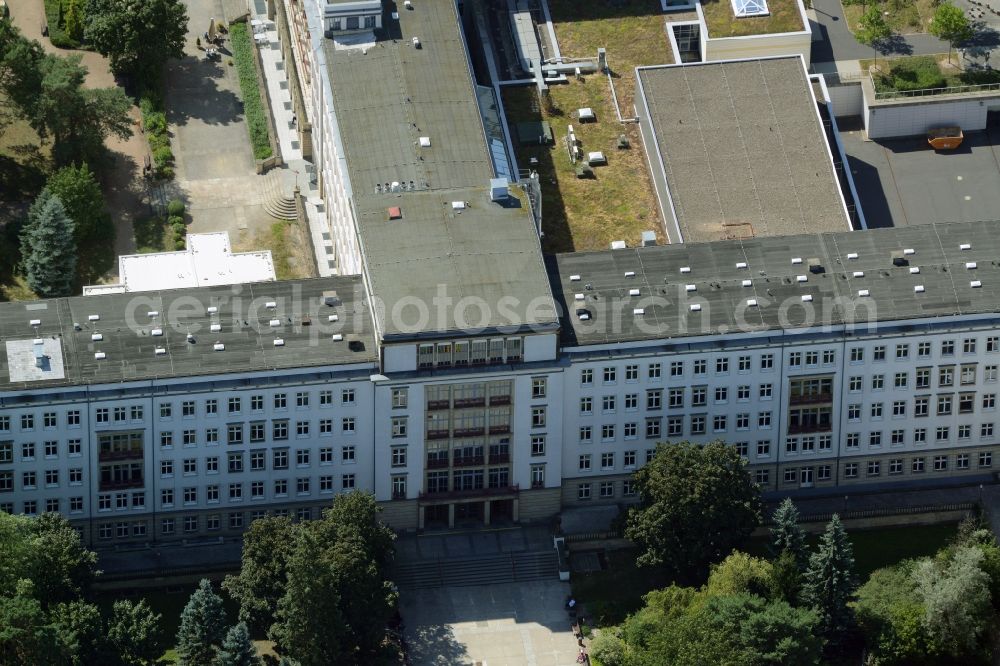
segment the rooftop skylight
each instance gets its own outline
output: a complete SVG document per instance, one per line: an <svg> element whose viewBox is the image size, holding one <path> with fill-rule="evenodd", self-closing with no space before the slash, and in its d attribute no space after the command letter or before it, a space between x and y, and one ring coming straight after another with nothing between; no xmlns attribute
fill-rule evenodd
<svg viewBox="0 0 1000 666"><path fill-rule="evenodd" d="M769 14L766 0L731 0L735 17L741 17L760 16Z"/></svg>

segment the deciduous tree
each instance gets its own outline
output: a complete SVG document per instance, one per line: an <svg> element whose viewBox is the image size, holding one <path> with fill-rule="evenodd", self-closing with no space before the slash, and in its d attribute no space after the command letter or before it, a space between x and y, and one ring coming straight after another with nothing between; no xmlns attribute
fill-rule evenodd
<svg viewBox="0 0 1000 666"><path fill-rule="evenodd" d="M166 647L166 638L162 626L162 616L152 611L144 599L134 602L126 599L114 602L112 617L108 624L107 636L111 646L122 664L137 664L143 666L156 664Z"/></svg>
<svg viewBox="0 0 1000 666"><path fill-rule="evenodd" d="M948 2L944 2L938 6L932 19L929 28L930 33L949 43L949 49L948 60L950 65L952 52L954 48L971 37L973 33L971 25L963 10Z"/></svg>
<svg viewBox="0 0 1000 666"><path fill-rule="evenodd" d="M761 503L759 490L747 473L745 461L732 448L719 441L703 446L684 443L658 445L654 458L635 474L641 503L628 514L625 535L640 545L641 552L638 558L639 565L660 565L683 580L697 580L706 574L709 565L722 559L748 537L761 520Z"/></svg>
<svg viewBox="0 0 1000 666"><path fill-rule="evenodd" d="M86 0L85 37L98 51L109 57L112 69L115 73L133 76L141 86L157 90L163 65L167 59L182 57L187 30L188 18L184 4L178 0Z"/></svg>
<svg viewBox="0 0 1000 666"><path fill-rule="evenodd" d="M269 516L254 521L244 535L241 567L238 574L227 576L222 586L239 605L239 620L258 634L266 633L275 619L278 603L284 592L287 580L286 568L289 555L294 544L295 526L288 517Z"/></svg>
<svg viewBox="0 0 1000 666"><path fill-rule="evenodd" d="M951 561L944 565L929 559L919 562L914 571L917 593L922 597L925 613L925 625L932 641L937 644L939 652L957 660L983 658L982 641L993 621L990 602L989 579L981 567L983 556L981 551L974 547L960 547L955 552Z"/></svg>
<svg viewBox="0 0 1000 666"><path fill-rule="evenodd" d="M855 33L856 38L862 43L872 47L875 53L875 68L878 69L877 60L878 53L886 46L893 35L893 31L884 17L881 5L877 4L867 10L859 20L860 30Z"/></svg>

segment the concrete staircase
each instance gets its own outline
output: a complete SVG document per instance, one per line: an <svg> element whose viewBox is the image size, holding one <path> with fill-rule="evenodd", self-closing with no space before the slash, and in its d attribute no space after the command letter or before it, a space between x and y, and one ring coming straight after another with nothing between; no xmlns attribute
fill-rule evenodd
<svg viewBox="0 0 1000 666"><path fill-rule="evenodd" d="M294 221L298 218L293 192L293 188L288 186L282 170L274 170L266 176L264 185L265 193L263 206L266 212L273 217L280 220Z"/></svg>
<svg viewBox="0 0 1000 666"><path fill-rule="evenodd" d="M423 589L450 586L471 586L558 578L558 563L556 551L552 549L544 551L525 551L423 561L397 564L392 574L392 579L400 589Z"/></svg>

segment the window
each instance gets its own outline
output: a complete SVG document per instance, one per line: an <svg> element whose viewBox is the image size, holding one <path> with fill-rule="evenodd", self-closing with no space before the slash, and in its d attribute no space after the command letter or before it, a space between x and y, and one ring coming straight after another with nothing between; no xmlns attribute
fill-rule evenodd
<svg viewBox="0 0 1000 666"><path fill-rule="evenodd" d="M600 497L605 498L610 498L615 496L614 488L615 482L609 481L599 483L599 491Z"/></svg>
<svg viewBox="0 0 1000 666"><path fill-rule="evenodd" d="M738 359L738 371L742 373L751 371L751 356L740 356Z"/></svg>
<svg viewBox="0 0 1000 666"><path fill-rule="evenodd" d="M904 417L906 414L906 401L895 401L892 403L893 415L895 417Z"/></svg>
<svg viewBox="0 0 1000 666"><path fill-rule="evenodd" d="M878 345L873 348L873 360L877 362L885 361L886 350L884 345Z"/></svg>
<svg viewBox="0 0 1000 666"><path fill-rule="evenodd" d="M750 385L740 385L737 389L737 401L746 401L750 399Z"/></svg>
<svg viewBox="0 0 1000 666"><path fill-rule="evenodd" d="M925 389L930 388L931 368L918 368L916 372L916 380L915 385L917 389Z"/></svg>
<svg viewBox="0 0 1000 666"><path fill-rule="evenodd" d="M657 410L661 408L662 404L662 390L658 389L647 390L646 395L646 406L647 410Z"/></svg>
<svg viewBox="0 0 1000 666"><path fill-rule="evenodd" d="M988 468L992 466L992 452L988 451L979 452L978 459L978 466L981 468Z"/></svg>
<svg viewBox="0 0 1000 666"><path fill-rule="evenodd" d="M931 355L931 342L918 342L917 353L918 357L925 358Z"/></svg>
<svg viewBox="0 0 1000 666"><path fill-rule="evenodd" d="M693 363L693 374L697 376L706 374L707 370L707 361L704 359L696 359Z"/></svg>
<svg viewBox="0 0 1000 666"><path fill-rule="evenodd" d="M635 411L638 407L638 394L632 393L625 395L624 407L626 411Z"/></svg>
<svg viewBox="0 0 1000 666"><path fill-rule="evenodd" d="M355 474L344 474L342 477L342 489L349 490L355 488Z"/></svg>
<svg viewBox="0 0 1000 666"><path fill-rule="evenodd" d="M636 451L633 450L629 451L625 451L623 455L623 465L625 469L634 469L636 466Z"/></svg>
<svg viewBox="0 0 1000 666"><path fill-rule="evenodd" d="M667 422L667 435L670 437L679 437L683 435L683 417L679 416L674 417L668 417Z"/></svg>
<svg viewBox="0 0 1000 666"><path fill-rule="evenodd" d="M310 402L310 395L306 392L296 392L296 407L301 408L309 406ZM346 404L353 401L353 392L351 392L351 400L347 401L341 400Z"/></svg>
<svg viewBox="0 0 1000 666"><path fill-rule="evenodd" d="M408 404L408 389L404 387L402 388L394 388L391 392L392 409L405 409Z"/></svg>
<svg viewBox="0 0 1000 666"><path fill-rule="evenodd" d="M933 457L933 467L934 471L946 471L948 468L948 455L939 455Z"/></svg>
<svg viewBox="0 0 1000 666"><path fill-rule="evenodd" d="M896 359L899 360L905 359L909 357L909 344L897 344L895 348L896 354Z"/></svg>
<svg viewBox="0 0 1000 666"><path fill-rule="evenodd" d="M859 347L855 347L850 350L850 363L864 363L864 348Z"/></svg>
<svg viewBox="0 0 1000 666"><path fill-rule="evenodd" d="M956 469L961 470L966 470L970 468L970 462L969 455L964 453L956 455Z"/></svg>
<svg viewBox="0 0 1000 666"><path fill-rule="evenodd" d="M770 457L770 440L759 440L757 443L757 457Z"/></svg>
<svg viewBox="0 0 1000 666"><path fill-rule="evenodd" d="M531 437L531 456L536 457L545 455L545 449L546 439L545 435L535 435Z"/></svg>
<svg viewBox="0 0 1000 666"><path fill-rule="evenodd" d="M545 377L534 377L531 381L532 399L541 399L546 397L547 387L547 382Z"/></svg>
<svg viewBox="0 0 1000 666"><path fill-rule="evenodd" d="M197 504L197 487L188 487L183 489L183 500L185 505Z"/></svg>
<svg viewBox="0 0 1000 666"><path fill-rule="evenodd" d="M913 434L913 440L915 444L921 444L926 442L927 436L927 432L926 428L915 428Z"/></svg>
<svg viewBox="0 0 1000 666"><path fill-rule="evenodd" d="M950 415L952 411L953 396L949 395L938 396L937 407L937 415Z"/></svg>
<svg viewBox="0 0 1000 666"><path fill-rule="evenodd" d="M630 364L625 366L625 378L626 382L634 382L638 380L639 366L634 364Z"/></svg>
<svg viewBox="0 0 1000 666"><path fill-rule="evenodd" d="M531 412L531 426L534 428L545 427L546 421L546 407L542 406L538 406L536 407L532 407Z"/></svg>
<svg viewBox="0 0 1000 666"><path fill-rule="evenodd" d="M714 400L715 404L725 404L728 400L728 389L725 387L717 387L715 390L715 396Z"/></svg>
<svg viewBox="0 0 1000 666"><path fill-rule="evenodd" d="M802 365L802 352L791 352L789 355L789 367L798 367Z"/></svg>
<svg viewBox="0 0 1000 666"><path fill-rule="evenodd" d="M699 407L707 405L707 387L703 386L692 387L692 406Z"/></svg>
<svg viewBox="0 0 1000 666"><path fill-rule="evenodd" d="M238 397L229 397L228 400L228 413L239 413L241 410L241 399Z"/></svg>
<svg viewBox="0 0 1000 666"><path fill-rule="evenodd" d="M646 439L654 439L660 437L661 427L661 420L658 418L650 418L646 420ZM678 423L678 430L680 430L680 421ZM680 417L677 417L679 421Z"/></svg>
<svg viewBox="0 0 1000 666"><path fill-rule="evenodd" d="M214 484L206 486L206 501L209 503L217 503L219 500L219 486Z"/></svg>
<svg viewBox="0 0 1000 666"><path fill-rule="evenodd" d="M672 361L670 365L670 377L682 377L684 373L684 361Z"/></svg>
<svg viewBox="0 0 1000 666"><path fill-rule="evenodd" d="M882 443L882 435L881 431L877 431L869 433L869 447L880 447Z"/></svg>
<svg viewBox="0 0 1000 666"><path fill-rule="evenodd" d="M976 340L973 338L965 338L963 341L963 354L974 354L976 350Z"/></svg>
<svg viewBox="0 0 1000 666"><path fill-rule="evenodd" d="M393 417L391 421L392 438L404 438L407 434L407 417Z"/></svg>
<svg viewBox="0 0 1000 666"><path fill-rule="evenodd" d="M347 445L342 448L342 463L354 463L356 459L356 450L355 446L351 445Z"/></svg>
<svg viewBox="0 0 1000 666"><path fill-rule="evenodd" d="M758 428L771 428L771 412L767 411L765 412L760 412L758 415Z"/></svg>
<svg viewBox="0 0 1000 666"><path fill-rule="evenodd" d="M581 415L588 415L592 414L593 410L593 399L590 397L582 397L580 400L580 411Z"/></svg>
<svg viewBox="0 0 1000 666"><path fill-rule="evenodd" d="M637 424L633 422L629 422L624 424L624 437L626 440L633 439L637 438Z"/></svg>
<svg viewBox="0 0 1000 666"><path fill-rule="evenodd" d="M891 459L889 462L889 469L888 471L889 475L899 475L903 473L903 459Z"/></svg>
<svg viewBox="0 0 1000 666"><path fill-rule="evenodd" d="M914 415L918 417L924 417L929 415L929 396L918 396L914 398Z"/></svg>
<svg viewBox="0 0 1000 666"><path fill-rule="evenodd" d="M342 431L346 433L351 433L355 432L355 419L352 417L347 417L342 419Z"/></svg>
<svg viewBox="0 0 1000 666"><path fill-rule="evenodd" d="M983 394L982 401L982 408L985 410L991 410L995 409L996 403L996 394L993 393Z"/></svg>
<svg viewBox="0 0 1000 666"><path fill-rule="evenodd" d="M690 418L690 430L692 435L698 435L705 434L706 430L706 415L692 415Z"/></svg>
<svg viewBox="0 0 1000 666"><path fill-rule="evenodd" d="M905 430L901 429L895 429L891 431L891 438L890 442L892 446L900 446L905 444Z"/></svg>
<svg viewBox="0 0 1000 666"><path fill-rule="evenodd" d="M227 457L228 463L228 471L231 473L238 473L243 472L244 468L243 463L243 452L230 452Z"/></svg>
<svg viewBox="0 0 1000 666"><path fill-rule="evenodd" d="M844 477L848 479L853 479L858 477L858 463L846 463L844 467Z"/></svg>
<svg viewBox="0 0 1000 666"><path fill-rule="evenodd" d="M590 443L592 440L592 426L581 426L579 430L579 439L581 443Z"/></svg>
<svg viewBox="0 0 1000 666"><path fill-rule="evenodd" d="M784 477L783 479L785 483L794 483L797 481L798 471L796 468L786 468L784 471Z"/></svg>
<svg viewBox="0 0 1000 666"><path fill-rule="evenodd" d="M769 470L755 470L755 482L759 485L769 485Z"/></svg>
<svg viewBox="0 0 1000 666"><path fill-rule="evenodd" d="M998 365L985 365L984 367L984 371L983 382L996 382L998 377Z"/></svg>
<svg viewBox="0 0 1000 666"><path fill-rule="evenodd" d="M881 419L883 415L883 403L877 402L871 404L870 409L870 417L873 419Z"/></svg>
<svg viewBox="0 0 1000 666"><path fill-rule="evenodd" d="M284 409L287 407L287 398L285 393L277 393L273 395L273 408L277 410Z"/></svg>
<svg viewBox="0 0 1000 666"><path fill-rule="evenodd" d="M862 376L852 376L849 380L849 391L854 392L858 392L862 391Z"/></svg>
<svg viewBox="0 0 1000 666"><path fill-rule="evenodd" d="M936 429L936 442L947 441L949 437L949 427L945 426L941 426Z"/></svg>
<svg viewBox="0 0 1000 666"><path fill-rule="evenodd" d="M195 402L190 400L182 402L182 417L191 417L195 416Z"/></svg>
<svg viewBox="0 0 1000 666"><path fill-rule="evenodd" d="M296 479L296 490L297 494L301 495L310 494L310 477L301 477Z"/></svg>
<svg viewBox="0 0 1000 666"><path fill-rule="evenodd" d="M633 497L637 495L637 492L634 479L625 479L622 486L623 492L623 497Z"/></svg>
<svg viewBox="0 0 1000 666"><path fill-rule="evenodd" d="M589 500L591 497L591 483L586 483L584 484L578 484L577 488L578 490L578 500Z"/></svg>
<svg viewBox="0 0 1000 666"><path fill-rule="evenodd" d="M911 466L911 472L916 473L922 473L925 468L925 457L917 457L912 459Z"/></svg>
<svg viewBox="0 0 1000 666"><path fill-rule="evenodd" d="M192 458L188 458L183 460L183 473L186 475L192 475L197 473L197 459Z"/></svg>
<svg viewBox="0 0 1000 666"><path fill-rule="evenodd" d="M407 451L406 447L393 447L391 451L391 463L392 467L405 467L407 463Z"/></svg>
<svg viewBox="0 0 1000 666"><path fill-rule="evenodd" d="M942 341L941 346L941 356L950 356L954 355L955 344L954 341L946 340L948 341Z"/></svg>
<svg viewBox="0 0 1000 666"><path fill-rule="evenodd" d="M964 364L960 366L960 383L967 386L968 385L975 384L976 380L976 364Z"/></svg>
<svg viewBox="0 0 1000 666"><path fill-rule="evenodd" d="M880 461L875 460L873 461L868 461L867 466L866 477L872 478L880 476L880 472L881 468Z"/></svg>
<svg viewBox="0 0 1000 666"><path fill-rule="evenodd" d="M770 400L772 397L772 384L768 383L759 385L759 398L762 400Z"/></svg>
<svg viewBox="0 0 1000 666"><path fill-rule="evenodd" d="M615 439L615 424L602 424L602 441L611 441Z"/></svg>
<svg viewBox="0 0 1000 666"><path fill-rule="evenodd" d="M545 465L531 465L530 469L531 477L531 483L533 488L539 488L544 487L545 481Z"/></svg>
<svg viewBox="0 0 1000 666"><path fill-rule="evenodd" d="M980 435L981 439L992 439L994 435L994 423L982 423L980 430L981 430Z"/></svg>
<svg viewBox="0 0 1000 666"><path fill-rule="evenodd" d="M205 440L207 445L212 446L218 444L219 440L219 430L216 428L208 428L205 432Z"/></svg>
<svg viewBox="0 0 1000 666"><path fill-rule="evenodd" d="M616 398L613 394L609 396L603 396L602 401L602 413L614 413L615 411Z"/></svg>
<svg viewBox="0 0 1000 666"><path fill-rule="evenodd" d="M880 374L876 374L871 377L871 390L882 390L884 387L884 375Z"/></svg>
<svg viewBox="0 0 1000 666"><path fill-rule="evenodd" d="M717 358L715 366L715 372L718 374L729 373L729 358Z"/></svg>
<svg viewBox="0 0 1000 666"><path fill-rule="evenodd" d="M715 415L713 418L713 432L725 432L727 429L727 419L726 415Z"/></svg>
<svg viewBox="0 0 1000 666"><path fill-rule="evenodd" d="M616 380L616 368L612 367L605 367L603 370L603 383L608 384L613 384Z"/></svg>
<svg viewBox="0 0 1000 666"><path fill-rule="evenodd" d="M647 371L647 375L649 379L653 380L657 380L661 378L661 363L651 363L648 367Z"/></svg>
<svg viewBox="0 0 1000 666"><path fill-rule="evenodd" d="M168 419L172 417L172 403L161 403L159 406L160 419Z"/></svg>
<svg viewBox="0 0 1000 666"><path fill-rule="evenodd" d="M95 421L98 423L109 423L109 410L106 408L97 408L95 411Z"/></svg>
<svg viewBox="0 0 1000 666"><path fill-rule="evenodd" d="M580 376L581 385L587 386L593 384L593 369L582 369L581 372L581 378Z"/></svg>
<svg viewBox="0 0 1000 666"><path fill-rule="evenodd" d="M227 429L227 443L231 445L243 443L243 423L238 423L236 424L228 424Z"/></svg>
<svg viewBox="0 0 1000 666"><path fill-rule="evenodd" d="M899 389L903 389L907 388L908 384L908 374L905 372L897 372L894 376L894 388Z"/></svg>

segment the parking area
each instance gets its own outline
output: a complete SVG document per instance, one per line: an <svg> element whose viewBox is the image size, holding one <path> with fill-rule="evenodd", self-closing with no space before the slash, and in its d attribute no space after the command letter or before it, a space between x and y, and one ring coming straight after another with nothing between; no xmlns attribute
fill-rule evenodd
<svg viewBox="0 0 1000 666"><path fill-rule="evenodd" d="M923 224L935 222L995 220L1000 216L1000 119L991 114L991 122L986 131L968 133L960 149L948 152L934 152L923 137L873 141L866 141L859 123L838 121L851 170L869 228Z"/></svg>
<svg viewBox="0 0 1000 666"><path fill-rule="evenodd" d="M570 592L570 584L557 581L533 581L520 583L401 591L400 603L411 663L415 666L451 666L479 664L491 666L571 666L576 663L578 648L564 604Z"/></svg>

